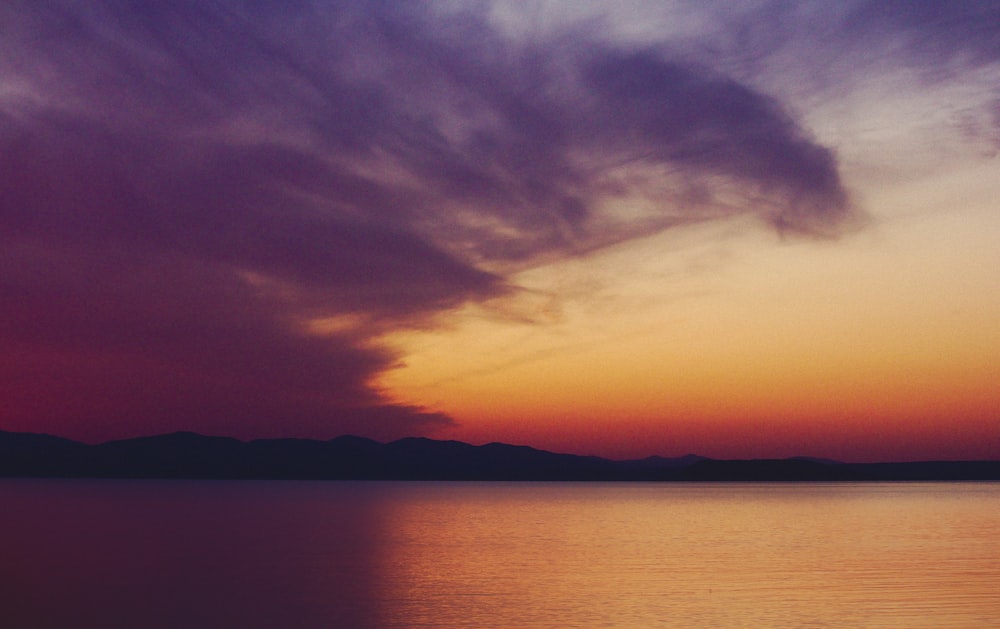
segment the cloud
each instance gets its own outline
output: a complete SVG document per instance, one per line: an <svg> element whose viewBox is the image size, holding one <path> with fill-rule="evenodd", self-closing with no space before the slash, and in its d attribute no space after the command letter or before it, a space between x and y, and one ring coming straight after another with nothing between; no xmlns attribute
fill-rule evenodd
<svg viewBox="0 0 1000 629"><path fill-rule="evenodd" d="M1000 6L989 0L972 0L960 2L936 2L932 0L852 0L836 3L805 3L794 6L780 0L765 0L743 4L736 10L728 3L709 3L694 10L708 13L712 26L704 31L671 43L672 48L687 57L715 63L743 80L771 86L788 84L787 90L811 98L836 99L852 89L852 82L895 80L901 69L906 69L921 87L942 82L981 82L975 71L1000 62L1000 47L994 26L1000 18Z"/></svg>
<svg viewBox="0 0 1000 629"><path fill-rule="evenodd" d="M21 361L7 368L8 427L57 426L63 434L115 436L181 427L239 434L330 435L348 431L387 437L429 430L451 419L388 400L372 383L399 358L378 344L381 334L398 326L431 325L435 313L515 291L508 274L514 270L617 243L682 224L751 212L782 231L835 234L854 214L831 151L815 142L778 101L719 73L651 48L626 48L584 39L571 29L528 42L508 38L491 26L479 4L445 12L437 3L169 2L15 2L0 7L5 45L0 60L0 236L4 308L0 348Z"/></svg>
<svg viewBox="0 0 1000 629"><path fill-rule="evenodd" d="M910 58L913 63L940 68L956 64L966 67L997 62L1000 58L1000 43L995 26L1000 18L1000 6L989 0L972 0L942 3L931 0L896 0L880 1L868 0L854 5L847 15L843 25L844 30L873 45L898 51Z"/></svg>

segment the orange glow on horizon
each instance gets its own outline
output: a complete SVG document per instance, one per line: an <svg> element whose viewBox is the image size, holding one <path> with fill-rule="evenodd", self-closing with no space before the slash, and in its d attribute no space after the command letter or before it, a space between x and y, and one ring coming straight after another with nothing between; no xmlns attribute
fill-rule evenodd
<svg viewBox="0 0 1000 629"><path fill-rule="evenodd" d="M730 246L740 268L712 265L672 277L672 283L658 282L666 270L650 266L649 251L678 243L677 234L650 240L643 249L608 254L586 262L618 282L594 287L589 298L565 299L559 318L532 324L498 322L471 309L458 314L447 333L413 333L393 339L407 357L405 366L385 375L381 385L394 397L448 413L462 425L438 436L478 442L505 441L559 450L622 457L694 453L730 457L811 455L853 460L947 458L971 452L982 458L1000 457L1000 361L1000 292L976 293L964 289L987 278L971 278L961 251L949 251L898 269L884 263L885 243L863 239L817 247L815 243L777 245L759 232ZM527 274L525 281L569 291L593 278L571 261ZM910 239L929 238L933 226L919 221L910 225ZM706 258L695 240L672 259ZM905 276L920 273L927 284L907 285ZM929 283L940 290L934 300L926 296ZM973 235L987 248L989 239L981 233Z"/></svg>

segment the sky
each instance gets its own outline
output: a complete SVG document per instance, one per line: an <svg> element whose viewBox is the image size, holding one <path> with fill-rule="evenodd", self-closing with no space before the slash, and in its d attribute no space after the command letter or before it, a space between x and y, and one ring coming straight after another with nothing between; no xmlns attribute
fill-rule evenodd
<svg viewBox="0 0 1000 629"><path fill-rule="evenodd" d="M0 430L48 433L90 442L186 430L241 438L367 436L383 441L409 436L524 444L556 451L624 458L692 453L721 458L820 456L849 461L1000 458L1000 4L987 0L549 2L318 0L6 0L0 11Z"/></svg>

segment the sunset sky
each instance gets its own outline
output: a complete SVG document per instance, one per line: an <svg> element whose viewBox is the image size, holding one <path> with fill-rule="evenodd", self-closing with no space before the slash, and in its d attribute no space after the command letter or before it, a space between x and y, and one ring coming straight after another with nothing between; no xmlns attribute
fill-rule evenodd
<svg viewBox="0 0 1000 629"><path fill-rule="evenodd" d="M418 435L480 443L498 441L617 458L693 453L729 458L813 455L849 461L1000 458L1000 3L991 0L496 2L483 1L181 0L7 0L0 5L0 429L49 433L90 442L184 430L242 438L362 435L384 440Z"/></svg>

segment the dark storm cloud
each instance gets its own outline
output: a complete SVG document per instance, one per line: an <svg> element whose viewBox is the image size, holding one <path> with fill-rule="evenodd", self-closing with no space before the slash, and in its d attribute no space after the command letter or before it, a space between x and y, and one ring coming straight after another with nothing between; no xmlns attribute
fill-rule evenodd
<svg viewBox="0 0 1000 629"><path fill-rule="evenodd" d="M588 66L588 83L610 106L604 117L610 131L609 144L625 138L629 147L639 147L647 160L667 163L690 170L689 178L707 175L729 175L756 192L774 193L777 212L769 216L778 226L803 229L836 225L851 211L836 169L836 160L831 151L809 140L776 102L733 81L663 61L651 54L634 53L627 55L605 55Z"/></svg>
<svg viewBox="0 0 1000 629"><path fill-rule="evenodd" d="M135 253L113 245L100 252L30 243L5 247L3 258L4 319L0 323L0 347L7 358L2 379L7 421L26 421L17 412L49 412L48 424L62 431L110 437L120 435L123 427L113 423L139 422L126 430L172 430L180 425L231 435L326 434L332 426L384 437L398 435L400 428L423 430L450 423L445 417L404 407L385 406L369 385L370 377L393 363L393 356L369 344L366 337L346 332L310 338L298 332L293 318L284 313L289 301L264 295L226 268L178 255Z"/></svg>
<svg viewBox="0 0 1000 629"><path fill-rule="evenodd" d="M52 421L68 433L117 435L176 427L218 427L220 431L328 435L347 430L384 436L422 431L449 419L383 400L371 382L396 359L377 345L379 334L395 326L423 323L440 311L511 290L502 274L509 269L582 252L687 222L751 211L782 230L831 233L852 213L831 152L810 139L778 102L719 74L645 50L620 50L567 35L520 45L499 35L475 8L446 13L427 3L13 1L0 8L0 237L4 302L0 344L23 365L6 367L12 400L7 425ZM321 336L306 332L310 318L347 320Z"/></svg>
<svg viewBox="0 0 1000 629"><path fill-rule="evenodd" d="M329 170L314 156L267 143L238 147L219 143L186 145L157 133L131 137L85 121L61 119L50 115L19 128L23 135L5 141L0 162L9 177L0 207L8 227L7 235L94 246L115 242L132 249L172 252L252 271L326 291L338 297L340 308L395 312L437 307L465 294L489 290L495 279L455 260L415 234L375 218L338 211L337 204L372 209L404 202L362 180ZM364 291L371 284L386 290Z"/></svg>

